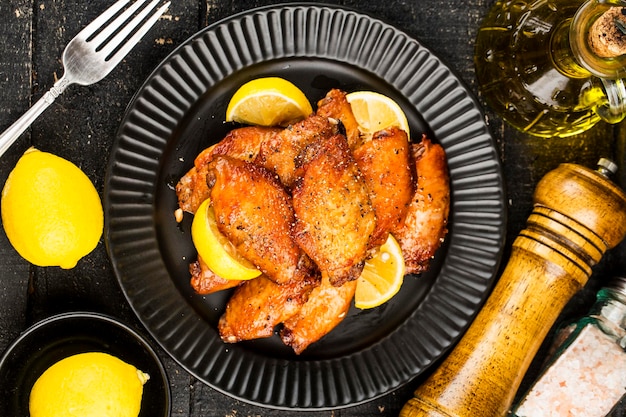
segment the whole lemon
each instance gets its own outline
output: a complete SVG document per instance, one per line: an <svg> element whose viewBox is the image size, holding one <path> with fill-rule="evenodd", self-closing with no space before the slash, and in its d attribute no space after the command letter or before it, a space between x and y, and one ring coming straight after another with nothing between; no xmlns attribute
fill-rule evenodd
<svg viewBox="0 0 626 417"><path fill-rule="evenodd" d="M66 269L74 267L80 259L92 251L97 245L103 231L103 212L101 200L93 184L83 171L71 162L55 155L31 148L25 152L9 175L3 189L0 203L3 226L10 243L23 258L38 266L59 266Z"/></svg>
<svg viewBox="0 0 626 417"><path fill-rule="evenodd" d="M140 410L144 384L150 377L133 366L110 354L98 352L88 352L74 355L56 362L39 377L33 386L30 394L29 407L31 417L138 417Z"/></svg>

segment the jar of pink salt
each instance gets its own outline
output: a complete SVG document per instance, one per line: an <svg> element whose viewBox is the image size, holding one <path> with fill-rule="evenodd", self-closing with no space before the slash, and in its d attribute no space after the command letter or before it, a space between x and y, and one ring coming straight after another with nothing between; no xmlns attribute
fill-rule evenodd
<svg viewBox="0 0 626 417"><path fill-rule="evenodd" d="M513 415L519 417L599 417L606 416L626 392L626 277L616 277L611 280L609 284L598 292L596 301L588 315L578 321L571 332L548 361L544 370L513 411Z"/></svg>

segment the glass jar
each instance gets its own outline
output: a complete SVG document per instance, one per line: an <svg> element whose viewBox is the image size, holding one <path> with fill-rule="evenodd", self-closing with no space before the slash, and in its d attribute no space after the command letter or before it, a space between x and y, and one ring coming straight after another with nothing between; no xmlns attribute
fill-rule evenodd
<svg viewBox="0 0 626 417"><path fill-rule="evenodd" d="M513 411L515 417L551 417L560 416L595 417L606 416L626 392L626 277L616 277L605 287L598 292L596 302L588 314L572 326L567 327L562 330L570 334L559 344L553 356L549 358L544 370Z"/></svg>

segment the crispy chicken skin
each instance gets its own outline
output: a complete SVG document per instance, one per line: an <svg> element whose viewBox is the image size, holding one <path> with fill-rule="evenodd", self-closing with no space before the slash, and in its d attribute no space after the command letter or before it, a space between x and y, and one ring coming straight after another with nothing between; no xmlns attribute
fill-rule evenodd
<svg viewBox="0 0 626 417"><path fill-rule="evenodd" d="M300 354L311 344L319 340L333 329L344 319L347 314L356 290L357 280L349 281L340 286L335 286L330 283L327 276L323 276L321 284L312 290L307 301L297 313L285 321L280 333L282 341L293 349L296 354Z"/></svg>
<svg viewBox="0 0 626 417"><path fill-rule="evenodd" d="M208 164L215 155L225 155L246 161L253 161L258 154L261 142L281 131L279 128L249 126L232 130L218 143L202 151L194 160L194 165L179 181L176 187L176 191L180 208L193 214L199 206L209 195L209 188L206 182Z"/></svg>
<svg viewBox="0 0 626 417"><path fill-rule="evenodd" d="M295 220L290 197L272 173L260 166L227 156L215 156L209 164L207 180L211 189L211 200L215 211L218 229L232 242L241 255L253 263L272 280L280 284L296 281L311 280L314 269L313 265L291 237L291 226Z"/></svg>
<svg viewBox="0 0 626 417"><path fill-rule="evenodd" d="M241 284L244 281L234 280L227 280L214 273L202 259L199 255L197 260L189 265L189 271L191 275L190 283L195 292L202 295L210 294L219 291L235 287Z"/></svg>
<svg viewBox="0 0 626 417"><path fill-rule="evenodd" d="M351 107L346 98L346 92L338 89L331 89L324 98L318 102L318 108L316 112L317 115L338 120L343 124L350 149L355 150L361 143L360 133L356 119L352 111Z"/></svg>
<svg viewBox="0 0 626 417"><path fill-rule="evenodd" d="M337 125L325 117L313 115L284 129L280 133L269 138L262 143L260 149L259 154L255 161L258 164L277 174L284 186L288 189L292 187L295 180L296 159L303 149L311 143L328 138L337 132Z"/></svg>
<svg viewBox="0 0 626 417"><path fill-rule="evenodd" d="M252 280L247 281L237 288L227 303L226 310L219 321L218 328L221 338L226 342L230 343L272 336L276 326L298 312L307 299L314 285L309 283L301 282L293 282L281 285L277 284L263 275Z"/></svg>
<svg viewBox="0 0 626 417"><path fill-rule="evenodd" d="M394 127L374 133L372 140L366 142L353 152L354 157L370 192L370 198L376 214L377 224L370 241L370 248L382 245L386 240L390 231L394 228L398 228L404 221L414 190L411 162L410 147L406 132Z"/></svg>
<svg viewBox="0 0 626 417"><path fill-rule="evenodd" d="M450 198L449 177L445 152L441 146L433 143L424 135L421 142L417 144L412 144L412 153L417 174L417 188L410 205L403 225L394 228L391 232L401 245L407 273L421 273L427 270L433 256L442 243L447 232L447 226L450 204Z"/></svg>
<svg viewBox="0 0 626 417"><path fill-rule="evenodd" d="M317 265L322 273L328 274L331 284L337 286L356 279L361 273L367 253L370 237L376 225L376 217L369 198L368 190L360 172L350 152L346 138L342 135L336 135L328 139L314 142L306 148L300 160L299 175L293 191L293 204L296 220L293 230L294 239Z"/></svg>
<svg viewBox="0 0 626 417"><path fill-rule="evenodd" d="M176 186L176 192L178 200L178 204L179 208L187 212L194 214L200 205L209 195L209 189L206 183L206 167L202 167L198 168L194 166L179 180Z"/></svg>

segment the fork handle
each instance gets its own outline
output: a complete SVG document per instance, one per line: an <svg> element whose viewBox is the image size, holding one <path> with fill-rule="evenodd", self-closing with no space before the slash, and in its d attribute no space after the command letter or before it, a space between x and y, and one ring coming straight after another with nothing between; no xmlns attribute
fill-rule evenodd
<svg viewBox="0 0 626 417"><path fill-rule="evenodd" d="M1 157L17 139L55 100L65 89L69 84L66 79L63 77L55 83L51 89L47 92L37 101L16 121L0 135L0 155Z"/></svg>

